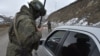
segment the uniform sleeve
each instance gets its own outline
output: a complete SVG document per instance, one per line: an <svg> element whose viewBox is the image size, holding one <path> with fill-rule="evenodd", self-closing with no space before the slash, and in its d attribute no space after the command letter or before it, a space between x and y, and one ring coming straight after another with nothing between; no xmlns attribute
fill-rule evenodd
<svg viewBox="0 0 100 56"><path fill-rule="evenodd" d="M41 37L41 33L36 31L35 22L34 22L29 19L25 19L18 22L19 25L18 26L18 32L20 37L19 40L20 40L22 45L27 48L27 47L31 47L34 43L39 42ZM26 17L25 16L25 18L26 18Z"/></svg>

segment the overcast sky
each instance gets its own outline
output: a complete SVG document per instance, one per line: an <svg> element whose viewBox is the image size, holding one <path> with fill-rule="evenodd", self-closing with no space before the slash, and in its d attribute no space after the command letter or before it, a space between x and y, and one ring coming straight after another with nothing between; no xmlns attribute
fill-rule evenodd
<svg viewBox="0 0 100 56"><path fill-rule="evenodd" d="M26 4L31 0L0 0L0 15L10 16L14 16L16 13L17 12L19 11L20 7L24 4L28 5ZM45 7L47 10L47 14L49 14L55 11L56 10L57 10L65 6L66 6L71 3L77 0L47 0L46 5L46 7ZM42 2L45 0L40 0Z"/></svg>

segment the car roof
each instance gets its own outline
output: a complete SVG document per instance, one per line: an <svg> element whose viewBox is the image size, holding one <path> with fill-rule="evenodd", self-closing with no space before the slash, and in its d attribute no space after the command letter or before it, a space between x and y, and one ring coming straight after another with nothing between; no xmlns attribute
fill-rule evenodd
<svg viewBox="0 0 100 56"><path fill-rule="evenodd" d="M80 30L84 31L89 32L95 35L98 39L100 42L100 28L87 26L58 26L60 27L56 27L55 30L59 30L63 29L64 30L69 29Z"/></svg>

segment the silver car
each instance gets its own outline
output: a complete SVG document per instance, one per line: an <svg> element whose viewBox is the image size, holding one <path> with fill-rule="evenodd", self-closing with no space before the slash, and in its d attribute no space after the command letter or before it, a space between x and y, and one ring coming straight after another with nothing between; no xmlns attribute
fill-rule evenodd
<svg viewBox="0 0 100 56"><path fill-rule="evenodd" d="M43 41L43 40L40 41L40 45L38 49L35 53L35 56L100 56L100 28L91 27L81 26L61 26L56 28L47 36L46 40Z"/></svg>

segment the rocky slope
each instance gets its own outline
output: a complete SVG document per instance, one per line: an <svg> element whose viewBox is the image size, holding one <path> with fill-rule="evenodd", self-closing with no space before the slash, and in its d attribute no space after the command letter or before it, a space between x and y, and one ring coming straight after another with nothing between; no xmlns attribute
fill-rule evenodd
<svg viewBox="0 0 100 56"><path fill-rule="evenodd" d="M65 7L60 9L61 10L56 11L49 16L48 19L52 21L60 22L64 21L62 22L67 22L67 21L72 19L73 18L78 18L78 20L80 20L84 18L86 18L86 22L87 21L90 23L95 23L100 21L100 0L78 0L73 3Z"/></svg>

